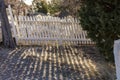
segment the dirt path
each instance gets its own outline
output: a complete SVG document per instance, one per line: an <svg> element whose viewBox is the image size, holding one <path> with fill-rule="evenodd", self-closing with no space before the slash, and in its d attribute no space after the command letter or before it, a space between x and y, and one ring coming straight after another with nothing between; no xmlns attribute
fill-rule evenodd
<svg viewBox="0 0 120 80"><path fill-rule="evenodd" d="M65 46L61 47L47 46L44 46L40 47L24 47L13 50L0 48L0 80L114 80L114 72L112 68L105 62L104 63L104 59L100 56L95 48L96 47L85 47Z"/></svg>

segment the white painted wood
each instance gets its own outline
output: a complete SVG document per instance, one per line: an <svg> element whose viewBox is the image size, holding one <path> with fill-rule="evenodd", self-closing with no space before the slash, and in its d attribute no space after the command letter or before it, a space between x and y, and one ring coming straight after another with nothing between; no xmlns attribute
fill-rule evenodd
<svg viewBox="0 0 120 80"><path fill-rule="evenodd" d="M64 42L72 42L73 44L77 44L78 42L82 42L84 45L87 41L87 43L93 42L91 40L86 37L87 36L86 31L82 30L81 26L79 24L79 20L78 20L74 18L63 18L61 19L57 17L43 16L36 17L34 16L18 16L17 20L15 21L18 21L18 26L16 26L17 32L17 36L19 36L20 41L24 40L29 42L30 40L30 44L37 44L37 42L49 42L53 41L55 42L57 41L61 46L63 43ZM20 43L19 41L18 43Z"/></svg>
<svg viewBox="0 0 120 80"><path fill-rule="evenodd" d="M114 43L114 57L115 61L116 71L117 80L120 80L120 40L116 40Z"/></svg>
<svg viewBox="0 0 120 80"><path fill-rule="evenodd" d="M11 7L12 6L8 5L8 9L10 14L10 18L12 23L11 23L13 31L13 37L16 37L16 30L14 22L15 21L13 16Z"/></svg>

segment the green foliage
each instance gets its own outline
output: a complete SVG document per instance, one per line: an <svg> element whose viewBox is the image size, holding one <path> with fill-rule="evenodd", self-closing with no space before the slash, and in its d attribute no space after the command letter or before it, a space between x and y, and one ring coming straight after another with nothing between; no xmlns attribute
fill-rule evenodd
<svg viewBox="0 0 120 80"><path fill-rule="evenodd" d="M48 13L48 4L47 6L46 2L42 1L41 2L37 2L36 5L36 12L40 12L46 14Z"/></svg>
<svg viewBox="0 0 120 80"><path fill-rule="evenodd" d="M40 1L36 3L35 2L36 6L35 8L36 12L39 12L47 14L48 13L53 14L60 11L60 8L59 3L56 3L48 4L44 1Z"/></svg>
<svg viewBox="0 0 120 80"><path fill-rule="evenodd" d="M58 4L54 3L55 4L50 4L48 5L48 9L50 14L53 14L60 11L60 6Z"/></svg>
<svg viewBox="0 0 120 80"><path fill-rule="evenodd" d="M83 28L83 29L87 30L88 34L88 38L89 37L94 41L95 41L101 53L103 53L103 54L107 60L114 60L113 55L113 48L114 40L119 39L120 37L120 0L85 0L81 7L80 12L79 10L80 16L80 21Z"/></svg>

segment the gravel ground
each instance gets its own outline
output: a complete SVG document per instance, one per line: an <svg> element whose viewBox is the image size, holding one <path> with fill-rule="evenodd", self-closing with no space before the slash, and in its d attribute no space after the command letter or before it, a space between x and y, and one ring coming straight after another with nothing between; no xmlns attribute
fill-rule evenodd
<svg viewBox="0 0 120 80"><path fill-rule="evenodd" d="M109 67L109 65L105 61L98 53L98 52L95 47L91 46L86 47L84 46L63 46L59 47L51 46L42 46L40 47L21 47L14 50L10 49L0 48L0 80L114 80L114 72L113 68Z"/></svg>

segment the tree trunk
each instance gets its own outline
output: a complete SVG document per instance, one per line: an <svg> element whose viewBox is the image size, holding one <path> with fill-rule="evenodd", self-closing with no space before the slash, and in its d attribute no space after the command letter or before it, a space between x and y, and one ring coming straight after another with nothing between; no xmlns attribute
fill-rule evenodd
<svg viewBox="0 0 120 80"><path fill-rule="evenodd" d="M3 40L3 43L5 47L11 48L15 48L15 43L12 37L11 29L8 19L6 11L6 9L5 5L4 0L1 0L0 2L0 6L1 10L0 8L1 14L1 19L2 17L1 22L2 27L1 25L2 30L2 34L3 38L2 36Z"/></svg>

